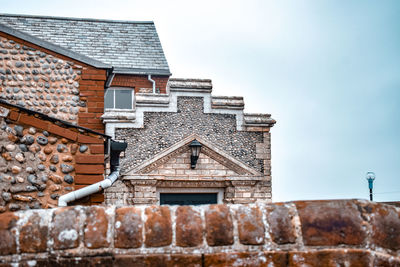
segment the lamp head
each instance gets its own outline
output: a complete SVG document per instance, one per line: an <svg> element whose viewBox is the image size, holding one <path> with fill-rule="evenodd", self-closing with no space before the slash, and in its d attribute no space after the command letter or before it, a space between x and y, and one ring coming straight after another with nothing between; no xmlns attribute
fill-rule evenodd
<svg viewBox="0 0 400 267"><path fill-rule="evenodd" d="M201 149L202 146L200 142L198 142L195 138L189 145L191 152L191 168L194 169L197 163L197 161L199 157Z"/></svg>

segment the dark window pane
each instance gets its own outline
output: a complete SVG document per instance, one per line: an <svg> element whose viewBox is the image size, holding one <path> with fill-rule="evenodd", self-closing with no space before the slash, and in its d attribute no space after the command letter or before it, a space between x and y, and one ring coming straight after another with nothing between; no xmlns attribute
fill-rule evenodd
<svg viewBox="0 0 400 267"><path fill-rule="evenodd" d="M117 109L132 109L132 91L130 90L115 90L115 104Z"/></svg>
<svg viewBox="0 0 400 267"><path fill-rule="evenodd" d="M160 204L163 205L192 205L213 204L217 204L217 193L161 193L160 196Z"/></svg>
<svg viewBox="0 0 400 267"><path fill-rule="evenodd" d="M114 101L114 91L109 89L106 91L105 100L105 108L108 109L106 108L111 109L115 107L113 105Z"/></svg>

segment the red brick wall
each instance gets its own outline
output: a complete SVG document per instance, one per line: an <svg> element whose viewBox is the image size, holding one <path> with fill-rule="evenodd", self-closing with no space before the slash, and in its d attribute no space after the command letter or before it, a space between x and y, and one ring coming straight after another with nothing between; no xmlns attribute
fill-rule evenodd
<svg viewBox="0 0 400 267"><path fill-rule="evenodd" d="M152 92L152 88L153 84L148 80L148 76L146 75L123 75L119 74L114 76L111 86L120 87L128 87L135 88L135 93L142 92ZM165 94L166 92L167 83L169 78L168 76L162 76L152 75L152 79L155 80L156 84L156 88L160 88L160 93Z"/></svg>
<svg viewBox="0 0 400 267"><path fill-rule="evenodd" d="M37 210L26 212L0 214L0 263L20 263L23 267L34 260L37 265L66 265L145 266L329 266L400 266L400 210L393 206L365 201L351 200L335 200L333 201L304 201L288 203L250 205L208 205L193 207L189 206L89 207L70 207L51 210Z"/></svg>
<svg viewBox="0 0 400 267"><path fill-rule="evenodd" d="M86 102L86 107L82 107L79 112L78 117L78 125L95 130L96 131L104 133L104 125L100 117L104 114L104 97L105 83L107 78L105 70L97 69L87 66L82 69L82 74L80 82L79 80L80 88L80 99Z"/></svg>

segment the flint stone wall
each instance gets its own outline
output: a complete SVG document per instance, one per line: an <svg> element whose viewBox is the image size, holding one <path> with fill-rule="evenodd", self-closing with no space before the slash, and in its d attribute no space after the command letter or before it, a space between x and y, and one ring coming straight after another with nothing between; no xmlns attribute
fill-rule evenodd
<svg viewBox="0 0 400 267"><path fill-rule="evenodd" d="M10 112L4 117L0 117L0 213L9 210L51 208L56 207L59 196L104 179L104 141L102 136L91 135L83 131L79 132L74 127L63 128L50 121L44 120L22 111L18 108L5 104L0 104L0 110ZM103 202L103 194L96 194L85 200L96 203Z"/></svg>
<svg viewBox="0 0 400 267"><path fill-rule="evenodd" d="M9 212L0 215L0 265L7 266L18 264L22 266L92 266L96 265L113 266L400 266L400 209L393 206L360 200L335 200L333 201L303 201L284 203L245 205L165 206L107 207L96 206L86 207L79 206L44 210Z"/></svg>
<svg viewBox="0 0 400 267"><path fill-rule="evenodd" d="M121 160L124 169L129 170L160 152L180 141L191 134L196 134L207 140L240 161L263 173L264 171L264 160L256 157L256 143L263 143L264 139L263 132L257 132L237 131L235 115L227 114L205 114L203 111L203 98L199 97L178 97L178 110L176 113L172 112L145 112L144 117L144 128L117 128L115 134L115 140L124 140L128 143L128 147L126 151L126 158Z"/></svg>
<svg viewBox="0 0 400 267"><path fill-rule="evenodd" d="M0 36L0 87L2 91L0 95L1 98L10 102L48 115L63 120L73 122L78 122L79 107L86 107L86 103L80 100L79 80L81 79L82 66L78 65L71 61L66 61L44 52L37 49Z"/></svg>
<svg viewBox="0 0 400 267"><path fill-rule="evenodd" d="M104 126L100 118L104 111L104 92L106 76L106 70L96 68L28 42L0 32L0 98L12 103L47 115L104 133Z"/></svg>

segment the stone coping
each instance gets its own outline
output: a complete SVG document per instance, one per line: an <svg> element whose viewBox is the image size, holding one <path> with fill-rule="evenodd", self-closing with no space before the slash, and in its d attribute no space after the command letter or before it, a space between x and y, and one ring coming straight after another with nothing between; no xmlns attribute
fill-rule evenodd
<svg viewBox="0 0 400 267"><path fill-rule="evenodd" d="M400 209L394 206L362 200L330 200L328 201L301 201L281 203L238 205L166 206L98 206L84 207L80 206L41 210L30 210L0 214L0 263L7 264L33 261L45 262L63 260L67 262L101 259L109 260L113 266L121 266L123 262L132 264L137 260L143 264L154 258L161 257L161 263L177 260L174 265L183 266L186 260L193 266L251 266L266 266L270 263L277 264L272 266L400 266Z"/></svg>

